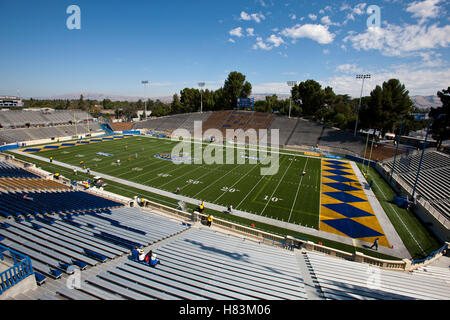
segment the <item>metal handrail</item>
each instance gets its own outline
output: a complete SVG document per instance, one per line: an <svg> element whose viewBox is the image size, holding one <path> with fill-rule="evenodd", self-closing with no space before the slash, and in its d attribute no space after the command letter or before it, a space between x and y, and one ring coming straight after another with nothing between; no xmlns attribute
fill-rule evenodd
<svg viewBox="0 0 450 320"><path fill-rule="evenodd" d="M2 261L4 258L3 252L7 250L11 252L11 256L14 262L14 266L0 273L0 295L5 291L18 283L29 276L34 274L30 258L7 247L0 245L0 256Z"/></svg>

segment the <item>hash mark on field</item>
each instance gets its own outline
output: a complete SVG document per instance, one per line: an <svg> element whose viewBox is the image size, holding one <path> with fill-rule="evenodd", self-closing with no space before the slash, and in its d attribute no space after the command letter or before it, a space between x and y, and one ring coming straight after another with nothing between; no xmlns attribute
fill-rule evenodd
<svg viewBox="0 0 450 320"><path fill-rule="evenodd" d="M293 202L292 208L291 208L289 217L287 222L289 223L294 207L297 199L301 184L302 184L303 179L303 175L302 173L298 186L295 198ZM309 159L307 157L303 171L304 173Z"/></svg>
<svg viewBox="0 0 450 320"><path fill-rule="evenodd" d="M259 184L263 179L266 176L262 176L260 179L254 186L241 201L236 207L236 209L240 206L251 193Z"/></svg>
<svg viewBox="0 0 450 320"><path fill-rule="evenodd" d="M269 200L266 204L264 208L261 212L260 215L262 215L267 207L269 203L271 198L272 198L279 186L284 177L289 169L293 162L291 161L288 167L281 178L273 192L269 198Z"/></svg>
<svg viewBox="0 0 450 320"><path fill-rule="evenodd" d="M209 184L204 188L194 195L193 198L195 198L198 194L202 192L207 188L208 188L209 185L213 185L218 181L222 179L233 171L240 166L235 166L234 168L224 175L219 178L213 182Z"/></svg>
<svg viewBox="0 0 450 320"><path fill-rule="evenodd" d="M199 167L198 167L191 171L189 170L185 173L179 176L177 176L173 179L172 179L160 186L161 187L166 185L172 182L177 180L182 177L188 174L191 174L192 172L204 167L204 165L203 165Z"/></svg>
<svg viewBox="0 0 450 320"><path fill-rule="evenodd" d="M238 182L244 178L257 167L259 166L253 166L253 168L247 172L248 173L244 175L231 186L230 188L233 188ZM213 201L215 202L219 199L228 192L226 191L221 194L223 195L221 195L217 198Z"/></svg>

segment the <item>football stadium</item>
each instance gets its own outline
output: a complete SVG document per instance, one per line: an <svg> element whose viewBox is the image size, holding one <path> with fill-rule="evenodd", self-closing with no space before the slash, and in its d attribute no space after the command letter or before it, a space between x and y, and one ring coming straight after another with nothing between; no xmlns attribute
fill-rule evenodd
<svg viewBox="0 0 450 320"><path fill-rule="evenodd" d="M2 111L2 126L15 125L2 138L10 143L3 145L1 173L2 202L0 231L3 265L12 265L10 270L2 275L3 295L13 291L12 299L169 299L448 299L450 291L445 279L449 269L433 265L445 257L448 244L448 177L449 155L431 149L405 152L397 158L395 183L388 184L394 157L376 161L364 158L365 141L341 130L317 128L317 123L306 119L284 117L239 109L227 111L183 114L135 122L103 123L82 111L60 112L61 126L36 128L18 128L33 118L36 124L49 115L31 111ZM217 140L224 129L276 129L281 143L277 147ZM186 140L172 133L183 129L193 133L196 120L208 128L215 128L217 137L206 135L200 140ZM153 251L162 262L153 268L144 262L131 259L134 248ZM419 199L401 198L412 186L422 152ZM367 288L367 269L376 270L386 281L377 289ZM272 165L267 161L258 161L260 156L275 159L278 167L274 174L261 175L261 169ZM219 155L214 163L206 164L206 154L212 150ZM204 278L205 267L216 274L213 279ZM56 130L79 134L52 136ZM67 124L73 114L81 121L77 124ZM406 200L409 210L397 199ZM180 144L184 153L174 152ZM196 164L197 157L205 158L202 163ZM233 157L233 161L226 161L225 155ZM425 222L434 221L432 229ZM29 290L17 291L22 285ZM386 149L377 156L386 156ZM306 284L315 285L313 291ZM214 220L208 225L209 215ZM377 238L377 248L372 247Z"/></svg>
<svg viewBox="0 0 450 320"><path fill-rule="evenodd" d="M421 109L420 99L409 95L409 85L388 77L369 85L370 92L355 98L313 80L287 81L288 94L258 94L242 72L228 72L218 89L203 89L205 82L183 89L168 100L145 97L111 99L101 94L77 94L71 97L38 98L11 96L11 90L0 97L0 300L246 300L450 300L450 120L449 106L450 88L434 87L435 103ZM238 23L265 21L260 15L241 14ZM145 87L162 87L166 84L132 79ZM275 36L252 49L271 44L270 50L278 47ZM366 81L372 79L370 74L358 74L355 79ZM242 28L230 33L230 37L241 38ZM121 78L120 86L128 87L127 78ZM247 37L252 37L255 29L246 29ZM287 40L289 32L278 33ZM93 89L97 85L85 80Z"/></svg>

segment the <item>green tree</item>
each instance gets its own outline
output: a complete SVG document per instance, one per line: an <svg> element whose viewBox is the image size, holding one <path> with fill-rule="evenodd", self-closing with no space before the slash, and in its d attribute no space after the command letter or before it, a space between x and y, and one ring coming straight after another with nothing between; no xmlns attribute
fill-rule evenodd
<svg viewBox="0 0 450 320"><path fill-rule="evenodd" d="M319 83L314 80L306 80L293 87L291 93L293 101L301 108L303 114L307 116L316 116L317 111L323 113L323 108L325 104L325 94L321 87Z"/></svg>
<svg viewBox="0 0 450 320"><path fill-rule="evenodd" d="M447 90L443 89L444 90L438 92L437 94L440 99L442 103L442 106L437 108L431 108L429 115L433 120L430 130L432 136L437 142L437 148L440 149L443 141L450 139L450 87L448 87Z"/></svg>
<svg viewBox="0 0 450 320"><path fill-rule="evenodd" d="M86 107L83 95L81 93L80 98L78 102L78 109L83 110L86 108Z"/></svg>
<svg viewBox="0 0 450 320"><path fill-rule="evenodd" d="M229 74L224 84L223 91L225 99L228 105L226 108L230 108L233 109L237 107L237 98L248 98L252 91L252 85L246 80L246 76L241 73L234 71Z"/></svg>
<svg viewBox="0 0 450 320"><path fill-rule="evenodd" d="M201 99L201 95L199 90L194 88L184 88L180 93L180 100L183 106L183 112L195 112L200 111Z"/></svg>
<svg viewBox="0 0 450 320"><path fill-rule="evenodd" d="M183 109L183 106L181 102L180 101L178 94L174 94L173 96L173 100L171 104L171 113L174 114L182 113Z"/></svg>
<svg viewBox="0 0 450 320"><path fill-rule="evenodd" d="M388 81L383 83L382 87L378 86L370 93L370 97L367 108L363 111L365 112L364 118L371 129L378 129L383 135L388 132L392 132L406 115L412 110L413 104L412 100L409 97L409 93L401 82L396 79L391 79Z"/></svg>

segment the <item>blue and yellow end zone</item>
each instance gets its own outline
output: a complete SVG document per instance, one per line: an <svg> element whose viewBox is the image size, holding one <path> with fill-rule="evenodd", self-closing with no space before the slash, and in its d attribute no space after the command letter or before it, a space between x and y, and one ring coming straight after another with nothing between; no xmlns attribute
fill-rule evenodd
<svg viewBox="0 0 450 320"><path fill-rule="evenodd" d="M96 138L94 138L79 140L72 142L67 142L56 144L49 145L45 146L41 146L26 148L19 150L19 151L28 153L32 153L51 150L56 150L61 149L67 147L71 147L80 145L89 144L106 141L118 140L135 136L131 134L125 134L123 135L118 135L106 137Z"/></svg>
<svg viewBox="0 0 450 320"><path fill-rule="evenodd" d="M322 174L321 189L320 226L320 230L351 238L369 242L373 242L377 238L379 238L379 245L390 247L389 243L360 183L349 162L334 160L322 159L321 170Z"/></svg>

